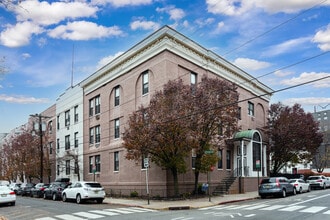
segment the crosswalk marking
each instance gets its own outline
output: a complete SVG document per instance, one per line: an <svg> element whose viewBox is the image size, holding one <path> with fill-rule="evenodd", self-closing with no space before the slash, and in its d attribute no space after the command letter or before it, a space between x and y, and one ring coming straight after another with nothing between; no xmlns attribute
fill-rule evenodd
<svg viewBox="0 0 330 220"><path fill-rule="evenodd" d="M107 209L101 210L91 210L83 212L77 212L69 214L64 214L58 215L51 217L47 217L37 218L34 220L56 220L61 219L66 220L70 219L71 220L79 220L96 219L103 218L107 216L114 216L124 214L138 213L147 212L157 212L157 210L135 207L130 207L128 208Z"/></svg>
<svg viewBox="0 0 330 220"><path fill-rule="evenodd" d="M327 211L322 214L329 214L330 216L330 210Z"/></svg>
<svg viewBox="0 0 330 220"><path fill-rule="evenodd" d="M72 214L75 215L88 218L89 219L95 219L104 217L104 216L91 213L87 212L77 212Z"/></svg>
<svg viewBox="0 0 330 220"><path fill-rule="evenodd" d="M261 205L258 205L250 207L244 208L246 210L252 210L259 209L264 207L268 207L270 205L263 204L259 204Z"/></svg>
<svg viewBox="0 0 330 220"><path fill-rule="evenodd" d="M58 215L55 217L61 219L66 220L68 219L73 220L86 220L83 218L78 217L68 214L61 214L63 215Z"/></svg>
<svg viewBox="0 0 330 220"><path fill-rule="evenodd" d="M285 207L285 205L274 205L272 206L266 207L261 209L261 210L265 210L269 211L279 209Z"/></svg>
<svg viewBox="0 0 330 220"><path fill-rule="evenodd" d="M94 210L90 211L90 212L102 215L111 216L115 216L120 214L118 213L111 212L109 211L97 210Z"/></svg>
<svg viewBox="0 0 330 220"><path fill-rule="evenodd" d="M312 206L312 207L299 211L299 212L310 213L316 213L323 210L327 208L327 207L316 206Z"/></svg>
<svg viewBox="0 0 330 220"><path fill-rule="evenodd" d="M282 211L294 211L307 207L305 206L289 206L289 207L281 209L278 210Z"/></svg>

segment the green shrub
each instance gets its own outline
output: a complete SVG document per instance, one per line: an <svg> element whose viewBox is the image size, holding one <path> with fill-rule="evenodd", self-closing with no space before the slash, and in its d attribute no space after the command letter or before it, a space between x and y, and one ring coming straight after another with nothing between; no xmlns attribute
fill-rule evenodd
<svg viewBox="0 0 330 220"><path fill-rule="evenodd" d="M138 197L138 192L134 191L133 190L130 194L131 197Z"/></svg>

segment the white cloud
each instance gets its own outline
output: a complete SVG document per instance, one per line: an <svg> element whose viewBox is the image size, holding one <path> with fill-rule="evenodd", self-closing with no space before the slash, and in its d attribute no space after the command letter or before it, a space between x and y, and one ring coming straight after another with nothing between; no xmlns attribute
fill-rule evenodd
<svg viewBox="0 0 330 220"><path fill-rule="evenodd" d="M31 21L37 24L44 25L49 25L56 24L66 19L75 19L85 17L89 17L94 16L99 9L95 6L91 6L84 2L57 2L49 3L45 1L40 2L37 0L29 0L20 2L20 7L15 7L15 13L17 13L17 21Z"/></svg>
<svg viewBox="0 0 330 220"><path fill-rule="evenodd" d="M156 30L160 28L160 25L158 23L151 21L137 20L130 23L130 28L133 30L141 29L146 30Z"/></svg>
<svg viewBox="0 0 330 220"><path fill-rule="evenodd" d="M275 75L279 77L282 77L294 74L293 72L289 71L277 70L279 71L275 71L274 74Z"/></svg>
<svg viewBox="0 0 330 220"><path fill-rule="evenodd" d="M24 53L20 56L22 56L23 60L30 58L32 56L28 53Z"/></svg>
<svg viewBox="0 0 330 220"><path fill-rule="evenodd" d="M174 7L176 6L167 6L169 7L160 8L156 8L156 11L159 12L164 12L169 14L171 20L175 20L176 21L181 19L185 16L185 12L181 9L177 8Z"/></svg>
<svg viewBox="0 0 330 220"><path fill-rule="evenodd" d="M293 13L310 8L317 4L324 5L330 5L330 1L326 1L321 4L319 0L306 0L302 1L292 0L268 0L264 1L258 0L206 0L207 8L209 12L216 14L223 14L229 16L236 16L241 15L247 12L256 7L261 9L271 14L276 13L284 12L285 13Z"/></svg>
<svg viewBox="0 0 330 220"><path fill-rule="evenodd" d="M48 103L49 101L48 99L44 98L27 97L25 96L9 96L4 94L0 94L0 101L2 101L10 103L27 104L44 103Z"/></svg>
<svg viewBox="0 0 330 220"><path fill-rule="evenodd" d="M329 77L312 83L311 84L316 88L329 88L330 86L330 73L320 73L312 72L308 73L304 72L299 77L295 77L281 81L282 84L285 85L292 86L297 85L311 81L319 79L326 77Z"/></svg>
<svg viewBox="0 0 330 220"><path fill-rule="evenodd" d="M297 48L303 48L306 44L306 43L311 41L311 38L309 37L301 37L303 38L299 38L288 40L279 44L272 46L267 50L264 53L263 51L263 56L274 56L290 52L296 52Z"/></svg>
<svg viewBox="0 0 330 220"><path fill-rule="evenodd" d="M237 58L233 63L240 68L246 70L258 70L266 68L270 66L271 65L270 63L256 60L247 58Z"/></svg>
<svg viewBox="0 0 330 220"><path fill-rule="evenodd" d="M211 24L214 23L215 19L213 18L211 18L203 19L200 18L194 21L194 23L195 23L201 28L203 27Z"/></svg>
<svg viewBox="0 0 330 220"><path fill-rule="evenodd" d="M104 66L116 58L124 53L125 52L119 51L121 52L118 52L114 55L110 55L101 59L98 63L97 68L98 69L102 68Z"/></svg>
<svg viewBox="0 0 330 220"><path fill-rule="evenodd" d="M314 37L312 41L318 44L318 47L323 51L330 51L330 23L326 28L317 32Z"/></svg>
<svg viewBox="0 0 330 220"><path fill-rule="evenodd" d="M10 47L18 47L29 44L32 35L35 34L39 34L43 32L43 29L39 26L31 22L26 21L18 23L14 26L11 25L7 25L7 27L0 35L0 43L5 46Z"/></svg>
<svg viewBox="0 0 330 220"><path fill-rule="evenodd" d="M50 37L57 38L75 40L87 40L105 37L118 36L122 35L123 33L120 29L120 28L116 26L110 27L101 26L96 24L92 22L82 21L74 21L76 22L72 22L65 24L67 25L61 25L52 30L51 29L48 33Z"/></svg>
<svg viewBox="0 0 330 220"><path fill-rule="evenodd" d="M153 0L91 0L92 4L99 5L103 5L110 4L116 7L132 6L145 5L152 4Z"/></svg>
<svg viewBox="0 0 330 220"><path fill-rule="evenodd" d="M294 98L286 99L282 101L283 104L291 106L297 103L301 105L320 105L329 104L330 102L330 98L324 97L305 97L303 98Z"/></svg>

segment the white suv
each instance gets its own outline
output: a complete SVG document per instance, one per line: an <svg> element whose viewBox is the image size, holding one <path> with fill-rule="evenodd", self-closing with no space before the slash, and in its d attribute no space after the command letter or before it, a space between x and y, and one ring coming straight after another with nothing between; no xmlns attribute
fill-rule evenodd
<svg viewBox="0 0 330 220"><path fill-rule="evenodd" d="M102 203L105 197L105 193L104 189L101 185L100 183L94 182L90 182L81 181L74 183L63 190L62 195L62 200L65 202L69 200L74 200L79 204L85 202L83 201L92 200L96 200L97 203Z"/></svg>
<svg viewBox="0 0 330 220"><path fill-rule="evenodd" d="M312 188L318 188L325 189L330 186L330 184L328 180L325 176L321 175L317 176L311 176L307 178L306 182L308 182Z"/></svg>

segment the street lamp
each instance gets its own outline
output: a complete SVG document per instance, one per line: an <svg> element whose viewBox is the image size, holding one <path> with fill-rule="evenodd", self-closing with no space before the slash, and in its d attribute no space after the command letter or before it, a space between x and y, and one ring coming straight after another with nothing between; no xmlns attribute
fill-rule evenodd
<svg viewBox="0 0 330 220"><path fill-rule="evenodd" d="M36 114L34 115L30 115L30 116L38 119L38 129L40 141L40 182L43 182L43 138L42 123L42 119L46 118L50 118L51 117L40 115L42 114ZM35 131L35 128L34 129Z"/></svg>

